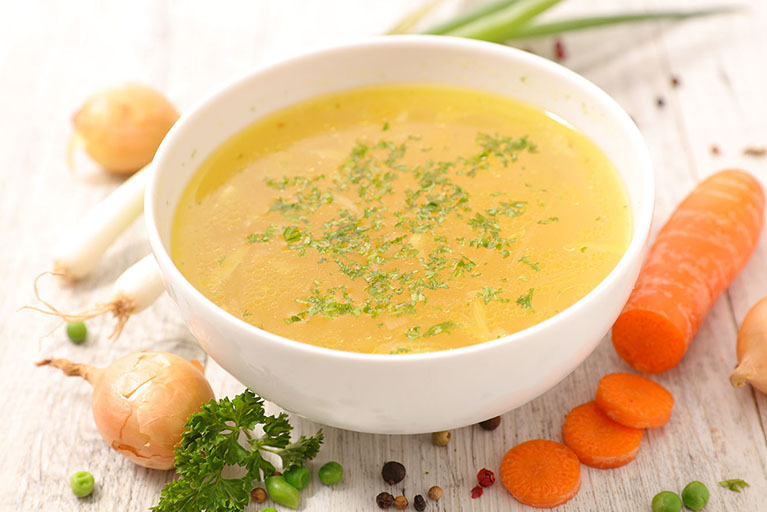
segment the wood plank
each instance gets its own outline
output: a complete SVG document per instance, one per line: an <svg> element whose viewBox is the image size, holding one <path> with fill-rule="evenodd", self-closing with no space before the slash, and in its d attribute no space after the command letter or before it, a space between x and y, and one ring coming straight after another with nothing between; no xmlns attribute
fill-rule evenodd
<svg viewBox="0 0 767 512"><path fill-rule="evenodd" d="M0 280L5 286L1 297L0 374L11 421L3 422L7 463L0 466L0 508L10 510L140 510L153 505L172 473L140 469L111 450L100 439L91 419L88 384L32 365L35 360L52 354L102 366L125 353L144 347L204 360L204 354L178 318L175 307L167 297L131 320L123 337L114 344L106 339L112 319L91 320L89 341L77 347L67 341L61 329L40 340L40 336L55 326L55 320L15 308L32 302L31 282L36 274L48 269L50 248L65 225L70 225L118 183L114 179L85 184L67 173L64 157L69 135L69 116L86 95L102 86L131 78L159 86L184 110L221 83L256 66L318 46L350 40L387 29L412 3L405 0L366 2L346 0L303 2L298 0L232 1L214 7L202 0L181 3L144 0L128 3L21 3L0 5L0 31L9 43L0 46L3 93L0 98L0 152L6 169L0 175ZM765 180L767 160L741 155L746 145L767 145L764 53L767 48L767 4L752 0L748 14L670 25L609 29L565 37L569 55L565 63L605 89L636 119L650 149L658 181L655 231L698 179L724 166L746 167ZM669 426L647 433L637 460L624 468L605 472L584 467L582 492L559 510L581 512L596 510L631 511L645 508L654 493L664 489L678 490L691 479L701 479L712 489L711 510L759 510L767 500L767 400L763 395L730 388L726 379L735 361L733 346L737 324L767 289L767 245L763 239L755 257L710 314L681 366L656 378L674 392L677 408ZM502 426L491 434L474 426L456 430L448 448L434 447L427 436L378 436L325 428L326 444L312 470L328 460L342 461L347 473L341 485L329 489L315 480L305 492L303 511L372 510L375 495L382 490L404 492L409 499L436 483L446 490L442 501L426 510L531 510L514 502L498 484L477 501L468 496L478 468L497 469L503 452L517 442L536 437L559 439L562 420L571 406L591 399L601 374L627 369L606 339L586 362L553 390L504 416ZM150 250L140 221L109 252L96 273L70 290L44 280L41 291L55 303L75 310L108 297L115 276ZM99 482L93 497L78 501L69 491L68 476L81 468L93 472ZM205 370L218 396L238 394L243 387L211 360ZM379 479L380 466L390 458L405 462L410 476L392 490ZM617 2L573 0L562 6L560 14L615 10ZM743 477L753 486L739 495L719 489L716 480ZM665 1L622 0L620 8L666 7ZM320 425L293 416L297 432L314 432ZM529 43L537 52L550 55L553 39ZM716 1L677 0L675 6L715 5ZM672 73L683 81L677 89L669 84ZM721 146L721 156L710 154L711 143ZM659 94L665 98L665 108L655 106ZM443 7L446 12L462 2L457 1Z"/></svg>

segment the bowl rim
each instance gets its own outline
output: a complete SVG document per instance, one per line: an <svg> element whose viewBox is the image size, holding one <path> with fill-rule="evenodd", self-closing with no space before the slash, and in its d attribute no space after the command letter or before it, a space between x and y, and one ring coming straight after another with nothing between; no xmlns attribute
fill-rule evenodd
<svg viewBox="0 0 767 512"><path fill-rule="evenodd" d="M359 362L390 362L387 364L418 364L424 361L445 360L492 350L501 345L522 343L525 339L581 313L581 309L594 297L602 294L623 274L636 258L642 258L646 242L650 235L655 199L655 180L648 148L636 124L611 96L583 76L555 62L519 49L494 43L463 38L437 35L385 35L325 47L275 62L259 66L226 82L198 101L175 123L163 140L152 163L152 169L144 200L145 218L150 244L161 271L165 267L171 274L172 281L179 284L182 294L204 304L216 318L251 336L263 338L289 349L303 352L307 355ZM225 97L230 90L264 72L297 65L304 61L351 51L364 51L385 48L407 48L413 45L424 46L448 51L452 48L466 49L513 58L546 73L555 75L567 82L574 82L600 103L610 118L617 122L631 146L638 149L639 167L645 170L640 177L642 185L637 202L645 206L644 211L632 211L634 230L628 246L614 268L589 292L566 309L536 324L503 337L462 347L421 353L383 354L362 353L323 347L291 339L259 328L235 316L216 304L190 283L174 263L161 239L157 225L155 202L162 198L158 191L159 181L158 163L164 160L177 134L189 124L194 123L200 112L210 103Z"/></svg>

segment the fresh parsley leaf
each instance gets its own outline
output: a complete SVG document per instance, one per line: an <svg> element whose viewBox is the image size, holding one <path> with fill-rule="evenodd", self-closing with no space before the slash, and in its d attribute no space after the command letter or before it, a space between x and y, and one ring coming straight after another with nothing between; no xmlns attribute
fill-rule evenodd
<svg viewBox="0 0 767 512"><path fill-rule="evenodd" d="M740 492L740 489L751 486L748 483L741 479L731 479L718 482L720 486L721 486L735 492Z"/></svg>
<svg viewBox="0 0 767 512"><path fill-rule="evenodd" d="M300 465L316 456L323 440L322 430L310 437L302 436L291 444L290 435L292 428L285 413L274 416L266 416L262 399L248 389L232 399L226 398L206 402L198 412L189 417L180 443L175 450L176 471L181 475L179 479L166 485L162 491L160 501L152 510L156 512L198 511L215 512L241 512L248 504L254 483L274 474L275 466L265 458L263 452L273 453L281 458L284 470L293 465ZM224 468L238 465L247 472L241 478L223 478ZM264 434L260 437L254 436L251 431L260 424ZM240 442L241 434L247 438L247 446Z"/></svg>

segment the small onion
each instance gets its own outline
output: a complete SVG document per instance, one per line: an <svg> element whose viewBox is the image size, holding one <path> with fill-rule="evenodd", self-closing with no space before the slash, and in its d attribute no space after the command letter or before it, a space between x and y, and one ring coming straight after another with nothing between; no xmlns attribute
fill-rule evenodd
<svg viewBox="0 0 767 512"><path fill-rule="evenodd" d="M127 83L100 91L89 98L73 117L73 123L77 140L82 143L87 154L108 171L119 174L131 174L150 162L165 135L178 118L179 114L170 102L159 92L149 87L133 83Z"/></svg>
<svg viewBox="0 0 767 512"><path fill-rule="evenodd" d="M92 409L96 425L101 435L111 447L140 466L155 469L171 469L174 465L174 447L179 443L188 417L199 409L203 403L214 398L213 392L202 372L202 365L197 361L190 361L170 353L147 351L139 351L122 357L103 369L76 363L63 359L48 359L38 362L38 366L50 365L60 369L67 375L83 377L93 385Z"/></svg>

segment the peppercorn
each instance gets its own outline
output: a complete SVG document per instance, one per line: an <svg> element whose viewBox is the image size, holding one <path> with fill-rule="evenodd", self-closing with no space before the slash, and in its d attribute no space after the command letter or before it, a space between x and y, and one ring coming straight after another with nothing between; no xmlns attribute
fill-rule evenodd
<svg viewBox="0 0 767 512"><path fill-rule="evenodd" d="M665 105L665 99L662 97L660 96L656 98L656 104L658 108L663 108Z"/></svg>
<svg viewBox="0 0 767 512"><path fill-rule="evenodd" d="M390 485L394 485L402 481L406 475L406 469L401 463L394 461L389 461L384 464L381 472L383 480Z"/></svg>
<svg viewBox="0 0 767 512"><path fill-rule="evenodd" d="M380 509L388 509L394 502L394 496L387 492L381 492L376 498L376 503Z"/></svg>
<svg viewBox="0 0 767 512"><path fill-rule="evenodd" d="M420 512L424 511L426 507L426 503L422 495L419 494L414 497L414 501L413 505L416 511Z"/></svg>
<svg viewBox="0 0 767 512"><path fill-rule="evenodd" d="M399 510L404 510L408 505L408 500L403 496L397 496L394 500L394 506Z"/></svg>
<svg viewBox="0 0 767 512"><path fill-rule="evenodd" d="M481 486L477 485L471 491L471 497L474 499L481 497L483 493L483 489Z"/></svg>
<svg viewBox="0 0 767 512"><path fill-rule="evenodd" d="M492 431L496 429L500 425L501 421L501 416L497 416L481 422L478 424L481 428L487 431Z"/></svg>
<svg viewBox="0 0 767 512"><path fill-rule="evenodd" d="M495 478L493 472L485 468L483 468L478 472L477 477L478 482L480 486L485 487L489 487L495 482Z"/></svg>
<svg viewBox="0 0 767 512"><path fill-rule="evenodd" d="M432 441L434 445L439 446L448 446L451 436L451 432L448 430L445 431L437 432L432 433Z"/></svg>
<svg viewBox="0 0 767 512"><path fill-rule="evenodd" d="M672 75L671 78L671 83L672 87L678 87L681 83L680 79L676 76Z"/></svg>
<svg viewBox="0 0 767 512"><path fill-rule="evenodd" d="M267 498L267 493L262 487L257 487L252 490L250 494L252 499L256 503L263 503Z"/></svg>
<svg viewBox="0 0 767 512"><path fill-rule="evenodd" d="M566 59L567 53L563 42L561 39L557 39L554 46L555 56L556 60L560 61Z"/></svg>
<svg viewBox="0 0 767 512"><path fill-rule="evenodd" d="M432 486L428 491L428 495L430 499L437 501L438 500L442 497L443 493L443 491L441 487L437 486Z"/></svg>

